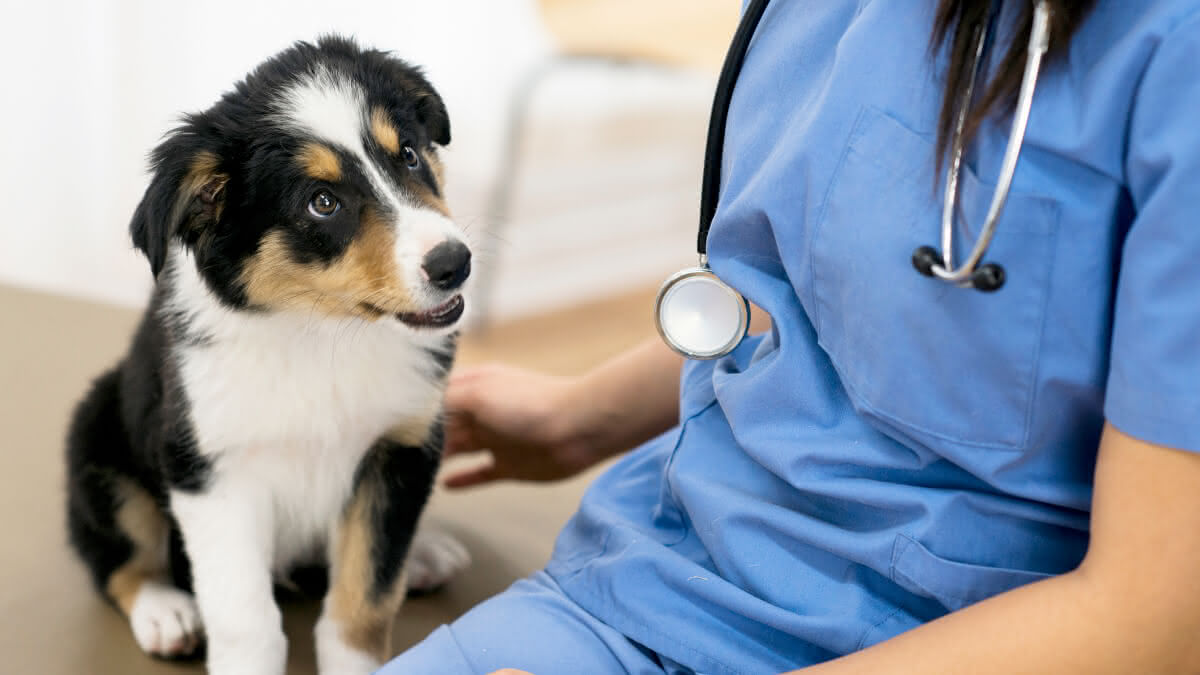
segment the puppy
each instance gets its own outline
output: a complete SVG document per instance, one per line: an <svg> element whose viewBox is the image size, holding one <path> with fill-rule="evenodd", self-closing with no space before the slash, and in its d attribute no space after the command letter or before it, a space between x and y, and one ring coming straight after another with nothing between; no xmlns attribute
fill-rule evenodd
<svg viewBox="0 0 1200 675"><path fill-rule="evenodd" d="M193 653L206 637L208 670L219 675L284 673L286 644L272 587L296 569L323 566L328 572L322 612L314 632L321 673L369 673L388 657L392 621L410 585L436 587L468 562L465 550L447 536L414 536L443 449L442 401L471 264L471 248L445 207L437 148L450 142L449 119L441 98L417 69L384 53L332 37L293 46L262 64L208 110L187 117L152 154L153 178L130 223L133 242L148 258L157 286L128 353L116 367L98 378L75 413L68 441L68 522L71 541L103 593L128 616L137 643L148 653L171 657Z"/></svg>

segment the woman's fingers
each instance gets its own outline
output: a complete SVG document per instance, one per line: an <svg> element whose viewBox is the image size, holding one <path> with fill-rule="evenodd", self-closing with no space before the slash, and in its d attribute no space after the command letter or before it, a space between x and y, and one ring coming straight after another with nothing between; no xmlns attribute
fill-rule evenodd
<svg viewBox="0 0 1200 675"><path fill-rule="evenodd" d="M472 468L459 471L446 477L443 482L447 488L456 489L480 485L497 480L502 477L493 465Z"/></svg>
<svg viewBox="0 0 1200 675"><path fill-rule="evenodd" d="M474 427L478 416L485 407L485 394L479 385L483 368L478 368L462 373L452 373L445 394L446 422L446 437L444 447L444 456L474 452L484 449L477 440Z"/></svg>
<svg viewBox="0 0 1200 675"><path fill-rule="evenodd" d="M469 381L460 381L452 377L447 386L445 394L445 408L452 413L472 410L479 405L475 385Z"/></svg>
<svg viewBox="0 0 1200 675"><path fill-rule="evenodd" d="M495 381L498 373L502 372L502 367L495 364L485 364L485 365L462 369L452 371L447 381L446 398L447 407L454 409L472 409L479 403L478 398L483 390L487 388L489 382Z"/></svg>
<svg viewBox="0 0 1200 675"><path fill-rule="evenodd" d="M472 421L469 414L451 412L446 416L445 425L445 435L443 451L443 457L448 457L453 455L474 452L485 449L479 446L472 429Z"/></svg>

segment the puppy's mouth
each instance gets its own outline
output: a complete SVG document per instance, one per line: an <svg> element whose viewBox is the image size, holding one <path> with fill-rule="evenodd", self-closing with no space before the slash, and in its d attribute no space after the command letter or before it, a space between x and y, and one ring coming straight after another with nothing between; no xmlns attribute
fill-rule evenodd
<svg viewBox="0 0 1200 675"><path fill-rule="evenodd" d="M465 304L462 294L458 294L444 303L424 312L390 312L370 303L362 303L363 307L373 314L380 316L390 316L407 325L414 328L440 328L452 325L463 315Z"/></svg>

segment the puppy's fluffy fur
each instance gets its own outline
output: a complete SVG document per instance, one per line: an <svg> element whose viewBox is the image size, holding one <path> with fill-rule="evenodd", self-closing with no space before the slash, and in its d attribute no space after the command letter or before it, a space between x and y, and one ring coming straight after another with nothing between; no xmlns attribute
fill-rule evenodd
<svg viewBox="0 0 1200 675"><path fill-rule="evenodd" d="M443 202L438 147L450 142L449 120L441 99L418 70L382 52L361 49L348 40L327 37L315 44L299 43L259 66L209 110L190 116L153 152L153 179L129 226L134 242L146 254L158 282L127 357L97 380L76 411L68 441L69 530L72 542L103 593L129 617L136 640L148 652L169 657L194 652L206 635L209 670L215 673L283 673L286 648L272 586L299 568L327 568L327 589L316 635L319 667L323 673L368 673L389 655L390 623L406 591L404 560L422 585L435 585L466 563L465 552L453 539L413 537L442 452L441 405L471 254Z"/></svg>

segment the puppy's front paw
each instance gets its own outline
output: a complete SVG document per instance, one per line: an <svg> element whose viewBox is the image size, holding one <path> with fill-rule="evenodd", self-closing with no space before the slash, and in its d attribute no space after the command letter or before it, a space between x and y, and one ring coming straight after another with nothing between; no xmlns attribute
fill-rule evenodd
<svg viewBox="0 0 1200 675"><path fill-rule="evenodd" d="M148 581L142 585L130 610L129 620L135 639L140 647L149 654L166 658L184 657L195 653L203 642L203 631L201 619L195 602L191 595L171 586L156 582Z"/></svg>
<svg viewBox="0 0 1200 675"><path fill-rule="evenodd" d="M375 672L382 664L376 657L366 651L351 646L344 641L337 622L323 613L314 630L318 665L318 672L322 675L368 675Z"/></svg>
<svg viewBox="0 0 1200 675"><path fill-rule="evenodd" d="M414 536L405 568L407 588L410 593L428 593L441 587L457 574L469 566L471 561L469 552L459 541L447 533L436 530L420 529Z"/></svg>

